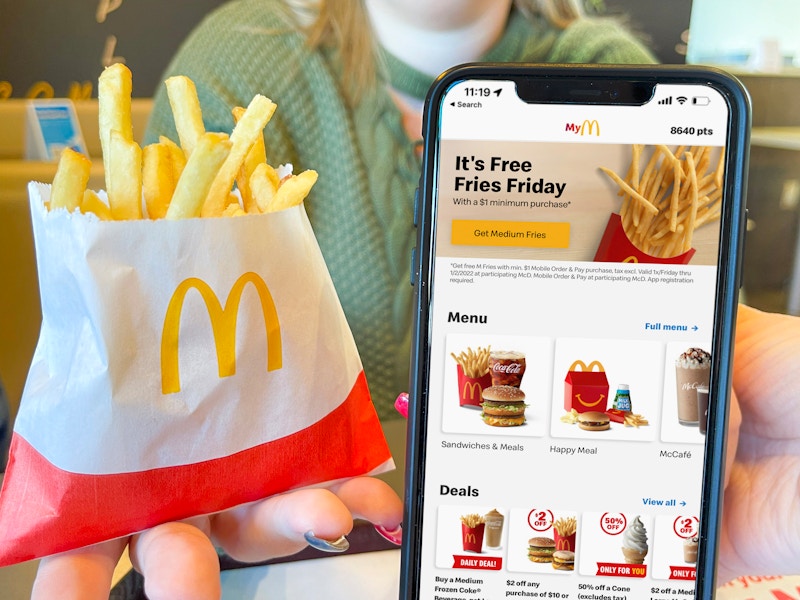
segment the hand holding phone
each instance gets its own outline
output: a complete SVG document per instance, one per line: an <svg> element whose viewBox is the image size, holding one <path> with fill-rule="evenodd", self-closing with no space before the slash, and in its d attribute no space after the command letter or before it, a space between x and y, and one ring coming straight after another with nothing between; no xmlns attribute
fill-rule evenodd
<svg viewBox="0 0 800 600"><path fill-rule="evenodd" d="M750 108L743 87L720 71L695 68L505 65L467 65L444 74L433 87L426 102L424 172L418 209L417 308L412 376L402 594L403 598L566 597L615 591L623 598L713 597L719 516L744 213L743 204Z"/></svg>

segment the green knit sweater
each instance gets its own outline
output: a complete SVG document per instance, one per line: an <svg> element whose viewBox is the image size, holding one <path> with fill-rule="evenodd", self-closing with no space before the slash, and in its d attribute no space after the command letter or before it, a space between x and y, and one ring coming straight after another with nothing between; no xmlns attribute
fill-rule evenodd
<svg viewBox="0 0 800 600"><path fill-rule="evenodd" d="M409 280L411 251L415 241L412 218L414 191L420 175L420 160L415 150L418 140L409 140L402 128L400 114L382 85L368 94L353 109L342 92L341 67L330 52L308 50L301 35L290 26L278 8L279 0L232 0L209 15L184 42L163 77L179 74L188 76L196 83L207 130L230 131L233 126L231 106L246 106L257 92L270 97L279 107L264 132L269 163L292 163L297 171L313 167L320 174L306 207L360 352L375 404L382 419L395 416L392 406L395 396L408 388L408 368L411 336L412 290ZM483 58L488 61L619 63L652 63L654 58L634 38L611 21L581 20L561 32L542 21L532 21L512 12L503 38ZM422 99L433 79L386 55L388 78L395 89ZM177 141L164 86L157 92L146 141L151 142L161 133Z"/></svg>

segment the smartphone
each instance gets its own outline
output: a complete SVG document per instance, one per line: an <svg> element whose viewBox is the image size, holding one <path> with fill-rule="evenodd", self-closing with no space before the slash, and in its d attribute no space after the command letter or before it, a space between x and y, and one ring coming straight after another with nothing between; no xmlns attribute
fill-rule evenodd
<svg viewBox="0 0 800 600"><path fill-rule="evenodd" d="M732 352L746 214L744 205L750 119L748 94L736 79L718 70L690 67L485 64L460 66L440 76L429 92L425 106L423 172L414 215L419 234L411 271L416 295L401 588L401 598L434 600L516 598L659 600L713 597L732 364Z"/></svg>

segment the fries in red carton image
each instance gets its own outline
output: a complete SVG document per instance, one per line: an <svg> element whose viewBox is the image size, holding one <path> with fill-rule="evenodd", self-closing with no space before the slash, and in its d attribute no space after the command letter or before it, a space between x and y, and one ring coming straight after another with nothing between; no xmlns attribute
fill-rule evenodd
<svg viewBox="0 0 800 600"><path fill-rule="evenodd" d="M597 262L628 262L670 264L688 264L695 253L692 243L696 229L720 218L725 149L705 146L669 148L663 145L653 146L633 145L631 161L625 178L605 166L600 168L616 185L623 199L619 213L613 213L610 217L594 258Z"/></svg>
<svg viewBox="0 0 800 600"><path fill-rule="evenodd" d="M489 369L489 359L491 346L474 349L469 347L458 354L451 353L451 357L455 360L457 371L457 381L460 406L467 406L480 407L482 402L482 391L492 385L492 378Z"/></svg>
<svg viewBox="0 0 800 600"><path fill-rule="evenodd" d="M134 534L162 523L216 512L291 490L389 470L394 466L372 403L358 352L304 207L317 173L308 171L273 182L259 165L245 165L247 156L258 158L260 133L276 107L262 95L242 112L231 135L194 131L192 151L162 139L166 152L140 152L123 125L125 113L127 68L119 64L104 70L100 90L101 139L107 139L106 191L83 190L85 163L67 154L52 185L28 184L43 316L41 330L15 424L8 467L0 494L0 567ZM176 111L194 106L191 86L183 85L180 92L189 96L172 108ZM234 177L249 177L250 188L233 192ZM112 123L112 135L104 138L104 122Z"/></svg>

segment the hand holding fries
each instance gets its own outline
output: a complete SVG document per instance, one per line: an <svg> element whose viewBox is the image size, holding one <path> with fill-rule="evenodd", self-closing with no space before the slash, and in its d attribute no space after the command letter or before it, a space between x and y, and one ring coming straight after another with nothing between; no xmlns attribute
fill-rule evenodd
<svg viewBox="0 0 800 600"><path fill-rule="evenodd" d="M51 190L51 207L93 212L102 219L181 218L231 216L279 211L302 203L317 180L317 173L311 170L279 179L274 167L266 163L263 130L277 106L265 96L256 95L246 108L234 107L236 124L231 134L206 132L195 85L189 78L181 76L171 77L165 81L180 144L164 137L143 149L133 140L131 112L132 77L129 68L119 63L106 68L100 76L98 88L99 122L108 204L92 191L87 189L89 161L73 152L63 154ZM233 194L234 185L238 186L239 197Z"/></svg>

